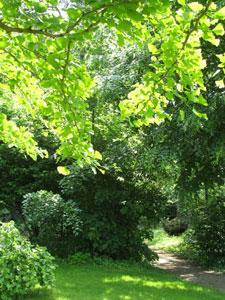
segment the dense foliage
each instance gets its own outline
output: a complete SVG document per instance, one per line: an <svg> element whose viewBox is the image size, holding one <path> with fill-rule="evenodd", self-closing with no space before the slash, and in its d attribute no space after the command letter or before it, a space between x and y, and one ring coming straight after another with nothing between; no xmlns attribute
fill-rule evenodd
<svg viewBox="0 0 225 300"><path fill-rule="evenodd" d="M1 11L0 27L1 33L1 51L0 60L4 73L1 80L1 89L2 97L6 103L8 98L12 98L14 102L14 107L19 107L35 120L39 120L49 132L53 133L60 141L57 154L64 158L75 158L79 163L83 160L88 163L100 158L100 153L93 149L91 138L92 130L88 99L92 95L94 83L82 60L73 55L75 50L82 43L92 40L93 32L103 24L107 27L113 29L117 35L117 43L123 44L127 40L141 45L146 42L151 56L148 69L145 73L141 82L137 82L133 90L128 96L128 100L122 101L120 105L123 117L131 117L131 121L137 125L159 123L172 114L165 110L173 103L174 98L178 98L182 104L194 103L201 105L208 105L203 94L206 90L203 74L203 70L207 64L201 53L201 41L205 40L216 46L220 43L218 36L223 36L224 32L222 22L225 18L225 10L221 5L209 0L203 6L201 3L178 0L175 6L169 0L143 1L104 0L95 2L87 0L81 1L75 1L47 0L43 2L32 0L0 1ZM27 152L31 157L36 158L38 154L46 158L47 152L38 146L30 129L26 126L20 126L13 120L8 119L5 113L1 113L1 134L2 140ZM224 52L218 54L217 68L224 69ZM194 108L193 113L202 118L207 118L199 109ZM217 84L223 86L222 77Z"/></svg>
<svg viewBox="0 0 225 300"><path fill-rule="evenodd" d="M192 223L192 228L186 234L184 243L181 247L182 251L192 259L208 266L214 265L215 266L225 266L225 251L224 253L225 245L224 239L225 235L225 208L224 189L223 189L216 192L214 192L210 195L207 203L202 202L198 207L194 215L194 219Z"/></svg>
<svg viewBox="0 0 225 300"><path fill-rule="evenodd" d="M163 227L167 234L173 236L173 235L177 236L182 234L183 233L187 230L188 226L184 219L176 217L174 218L168 221L168 219L163 221Z"/></svg>
<svg viewBox="0 0 225 300"><path fill-rule="evenodd" d="M59 192L59 188L58 184L62 176L57 172L56 166L57 166L56 162L52 156L45 160L39 159L35 161L30 158L23 155L13 148L9 149L6 144L1 144L0 147L0 209L7 209L9 218L18 219L21 213L21 205L24 195L31 192L35 192L42 189L50 190L54 192Z"/></svg>
<svg viewBox="0 0 225 300"><path fill-rule="evenodd" d="M43 191L44 190L33 193L29 193L25 195L22 205L22 211L25 221L26 228L32 241L47 247L51 253L60 256L67 256L75 251L77 247L75 243L79 242L76 239L81 230L81 226L82 222L80 218L80 211L77 207L76 203L71 201L66 202L58 195L51 192Z"/></svg>
<svg viewBox="0 0 225 300"><path fill-rule="evenodd" d="M0 138L4 144L0 144L0 218L4 220L12 219L16 220L32 242L47 246L52 254L63 256L84 252L92 256L108 256L112 258L154 259L154 255L145 244L145 239L152 239L152 227L162 218L170 217L165 227L173 234L185 230L189 222L189 243L197 255L210 264L216 256L223 264L225 255L221 247L224 238L223 197L216 194L224 184L225 169L224 94L225 89L224 80L225 58L224 30L225 12L224 1L145 0L141 1L107 0L44 0L0 0L0 63L2 71L0 78Z"/></svg>
<svg viewBox="0 0 225 300"><path fill-rule="evenodd" d="M0 299L4 300L8 300L12 299L16 296L24 295L34 289L37 285L50 287L53 283L54 277L54 270L53 257L43 248L36 246L37 247L32 246L30 242L22 236L15 226L13 222L0 224Z"/></svg>
<svg viewBox="0 0 225 300"><path fill-rule="evenodd" d="M118 180L109 175L99 174L95 175L90 171L78 170L66 178L61 183L64 196L69 199L73 199L81 211L82 229L79 242L77 246L80 251L89 252L94 255L103 255L122 259L126 258L141 259L144 257L151 260L154 256L144 243L144 239L151 239L152 235L151 227L153 223L158 217L161 196L156 190L148 191L141 190L124 181Z"/></svg>

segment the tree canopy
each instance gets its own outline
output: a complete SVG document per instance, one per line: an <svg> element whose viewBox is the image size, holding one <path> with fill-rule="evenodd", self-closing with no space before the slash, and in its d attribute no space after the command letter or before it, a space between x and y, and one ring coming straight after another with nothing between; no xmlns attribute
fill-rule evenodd
<svg viewBox="0 0 225 300"><path fill-rule="evenodd" d="M218 88L224 88L225 53L217 51L221 38L224 34L225 7L220 4L224 1L214 1L209 0L204 3L181 0L174 1L164 0L121 1L101 0L96 1L88 0L79 1L73 0L0 0L0 61L1 67L0 88L2 105L17 111L23 111L27 118L41 122L43 135L52 134L59 140L59 146L56 152L57 156L63 159L74 158L78 164L91 163L98 165L97 161L102 156L93 146L92 139L93 131L91 110L92 96L98 83L94 81L81 56L77 56L77 49L81 49L86 44L93 41L93 34L97 28L102 26L110 28L116 35L118 46L128 42L140 46L144 44L148 47L149 57L148 66L141 79L137 80L129 94L119 104L123 120L127 118L132 125L138 126L162 123L166 119L170 119L174 111L168 109L171 103L179 103L175 106L175 112L179 111L181 118L185 118L185 110L180 108L180 104L187 106L194 103L193 113L200 118L207 118L203 108L208 105L205 95L207 89L203 71L207 65L207 59L202 56L202 42L206 41L212 43L212 53L217 63L216 71L207 75L215 80ZM19 122L10 114L8 115L1 109L0 121L1 140L24 151L35 160L38 155L45 157L49 154L39 146L29 125L20 126ZM67 169L61 168L60 173L67 173Z"/></svg>

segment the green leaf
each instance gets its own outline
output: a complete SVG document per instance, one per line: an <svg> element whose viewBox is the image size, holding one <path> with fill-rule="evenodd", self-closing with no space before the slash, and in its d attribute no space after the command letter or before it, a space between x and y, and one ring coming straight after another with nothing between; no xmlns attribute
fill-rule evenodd
<svg viewBox="0 0 225 300"><path fill-rule="evenodd" d="M34 7L36 11L36 12L41 13L45 12L47 10L47 6L43 3L36 3L35 2Z"/></svg>
<svg viewBox="0 0 225 300"><path fill-rule="evenodd" d="M70 174L70 170L66 167L62 166L58 166L57 169L58 173L63 175L66 176Z"/></svg>
<svg viewBox="0 0 225 300"><path fill-rule="evenodd" d="M208 119L207 114L206 113L202 113L193 108L193 110L192 110L195 115L206 120Z"/></svg>
<svg viewBox="0 0 225 300"><path fill-rule="evenodd" d="M5 49L6 48L8 44L7 41L2 40L1 42L0 40L0 49Z"/></svg>
<svg viewBox="0 0 225 300"><path fill-rule="evenodd" d="M214 16L216 16L214 17L220 19L224 20L225 18L225 6L223 7L218 11L216 12Z"/></svg>
<svg viewBox="0 0 225 300"><path fill-rule="evenodd" d="M106 171L105 170L105 169L98 167L98 169L100 172L101 173L104 175Z"/></svg>
<svg viewBox="0 0 225 300"><path fill-rule="evenodd" d="M68 8L70 9L67 9L67 13L69 17L73 19L73 20L78 18L81 14L81 11L77 9L72 8Z"/></svg>
<svg viewBox="0 0 225 300"><path fill-rule="evenodd" d="M100 152L99 151L95 151L94 154L95 159L100 160L102 160L102 156Z"/></svg>
<svg viewBox="0 0 225 300"><path fill-rule="evenodd" d="M215 82L217 87L221 88L225 88L225 85L223 80L219 80Z"/></svg>
<svg viewBox="0 0 225 300"><path fill-rule="evenodd" d="M152 54L156 54L158 51L157 47L156 46L152 44L148 44L148 48L149 50Z"/></svg>
<svg viewBox="0 0 225 300"><path fill-rule="evenodd" d="M209 32L206 32L203 36L204 39L212 44L216 46L219 46L220 42L220 40L216 38L212 31L207 31Z"/></svg>
<svg viewBox="0 0 225 300"><path fill-rule="evenodd" d="M180 115L181 121L183 121L185 117L185 112L182 110L180 110Z"/></svg>
<svg viewBox="0 0 225 300"><path fill-rule="evenodd" d="M187 5L192 9L190 10L192 10L196 12L198 12L202 10L204 8L203 5L202 5L198 2L193 2Z"/></svg>
<svg viewBox="0 0 225 300"><path fill-rule="evenodd" d="M222 35L220 36L224 35L224 31L225 33L223 25L220 23L213 29L213 32L217 35Z"/></svg>
<svg viewBox="0 0 225 300"><path fill-rule="evenodd" d="M198 97L198 101L197 102L202 105L204 106L208 106L208 104L205 98L201 95Z"/></svg>
<svg viewBox="0 0 225 300"><path fill-rule="evenodd" d="M178 0L178 3L183 6L187 5L186 4L186 0Z"/></svg>

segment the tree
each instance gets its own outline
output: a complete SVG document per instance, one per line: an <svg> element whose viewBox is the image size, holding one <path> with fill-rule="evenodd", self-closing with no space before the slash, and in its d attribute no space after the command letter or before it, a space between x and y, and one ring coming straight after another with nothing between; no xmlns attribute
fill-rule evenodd
<svg viewBox="0 0 225 300"><path fill-rule="evenodd" d="M138 125L162 122L168 115L164 109L177 97L183 102L194 102L203 105L208 104L202 94L205 89L202 71L206 65L201 53L201 39L205 39L216 45L219 43L216 35L223 35L224 31L221 21L225 19L225 9L219 7L210 0L204 6L197 2L187 3L183 0L177 1L178 7L176 12L169 1L121 1L102 0L95 2L90 0L82 1L70 1L48 0L41 2L33 0L12 0L0 2L1 10L0 26L1 38L0 48L1 48L0 60L3 71L1 78L1 91L3 99L11 98L34 119L39 119L44 125L46 129L56 135L60 142L57 154L62 158L74 158L79 163L95 163L101 156L98 151L94 150L91 141L92 129L88 98L91 96L94 84L83 63L79 59L75 59L75 47L92 40L94 30L103 23L117 33L119 44L127 40L139 44L148 41L149 50L152 54L149 69L145 74L143 79L120 105L123 117L130 117L132 122ZM18 126L3 113L0 116L0 123L1 139L5 142L18 147L35 159L39 154L43 157L48 156L46 150L40 148L28 128ZM219 67L224 68L224 53L219 56L220 63ZM200 117L206 117L199 111L193 110Z"/></svg>

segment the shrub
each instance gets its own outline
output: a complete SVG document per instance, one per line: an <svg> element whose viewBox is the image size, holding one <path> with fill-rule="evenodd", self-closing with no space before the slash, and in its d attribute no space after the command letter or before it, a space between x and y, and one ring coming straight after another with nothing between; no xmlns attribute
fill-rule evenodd
<svg viewBox="0 0 225 300"><path fill-rule="evenodd" d="M121 268L128 267L128 269L132 263L133 265L137 263L133 260L113 260L112 258L105 256L93 256L88 253L78 252L68 257L67 262L72 265L85 265L100 266L104 266L111 267L119 269ZM149 262L147 261L143 261L142 263L138 262L138 266L148 266L149 268Z"/></svg>
<svg viewBox="0 0 225 300"><path fill-rule="evenodd" d="M75 171L63 179L61 183L64 195L68 199L76 199L76 202L81 212L81 217L83 224L81 233L78 237L78 247L77 251L84 252L89 252L93 257L98 256L105 256L116 260L125 259L130 259L139 260L145 258L151 261L156 258L155 254L144 244L145 240L152 238L152 232L151 227L152 223L156 218L157 205L159 204L159 195L155 192L144 192L125 182L118 180L107 174L94 174L86 169L80 170Z"/></svg>
<svg viewBox="0 0 225 300"><path fill-rule="evenodd" d="M11 216L10 211L6 208L2 208L4 209L0 209L0 221L5 222L7 222L11 220Z"/></svg>
<svg viewBox="0 0 225 300"><path fill-rule="evenodd" d="M217 266L225 264L225 200L223 195L217 194L219 195L214 195L204 207L199 208L193 221L192 230L187 233L185 239L186 252L187 252L195 259L206 265L217 265Z"/></svg>
<svg viewBox="0 0 225 300"><path fill-rule="evenodd" d="M172 236L173 235L178 236L185 232L186 231L188 227L187 222L178 217L174 218L169 220L169 219L164 220L162 223L164 229L167 233L167 234Z"/></svg>
<svg viewBox="0 0 225 300"><path fill-rule="evenodd" d="M93 262L93 258L92 257L89 253L78 252L68 257L68 260L69 264L78 265L82 265L89 264Z"/></svg>
<svg viewBox="0 0 225 300"><path fill-rule="evenodd" d="M34 247L27 239L23 237L15 226L13 221L6 223L0 223L0 299L6 300L7 299L11 299L16 296L23 295L32 290L36 285L48 287L52 286L54 278L54 271L55 267L53 263L53 257L43 248L38 246Z"/></svg>
<svg viewBox="0 0 225 300"><path fill-rule="evenodd" d="M41 190L35 193L30 193L25 195L22 205L22 210L29 235L32 241L47 247L51 253L60 256L67 256L76 250L76 238L80 231L81 223L80 216L79 218L80 211L74 202L70 201L65 202L60 196L51 192Z"/></svg>
<svg viewBox="0 0 225 300"><path fill-rule="evenodd" d="M18 220L21 216L21 206L24 194L42 189L50 189L54 192L58 193L58 182L62 176L57 172L56 161L51 153L54 153L54 140L49 136L48 138L40 137L41 128L38 128L35 137L39 142L38 144L44 149L48 149L49 154L49 158L44 160L40 158L36 161L20 153L15 147L9 148L6 144L0 143L0 172L1 176L0 185L0 208L7 208L11 214L10 219ZM35 127L38 125L33 124Z"/></svg>

